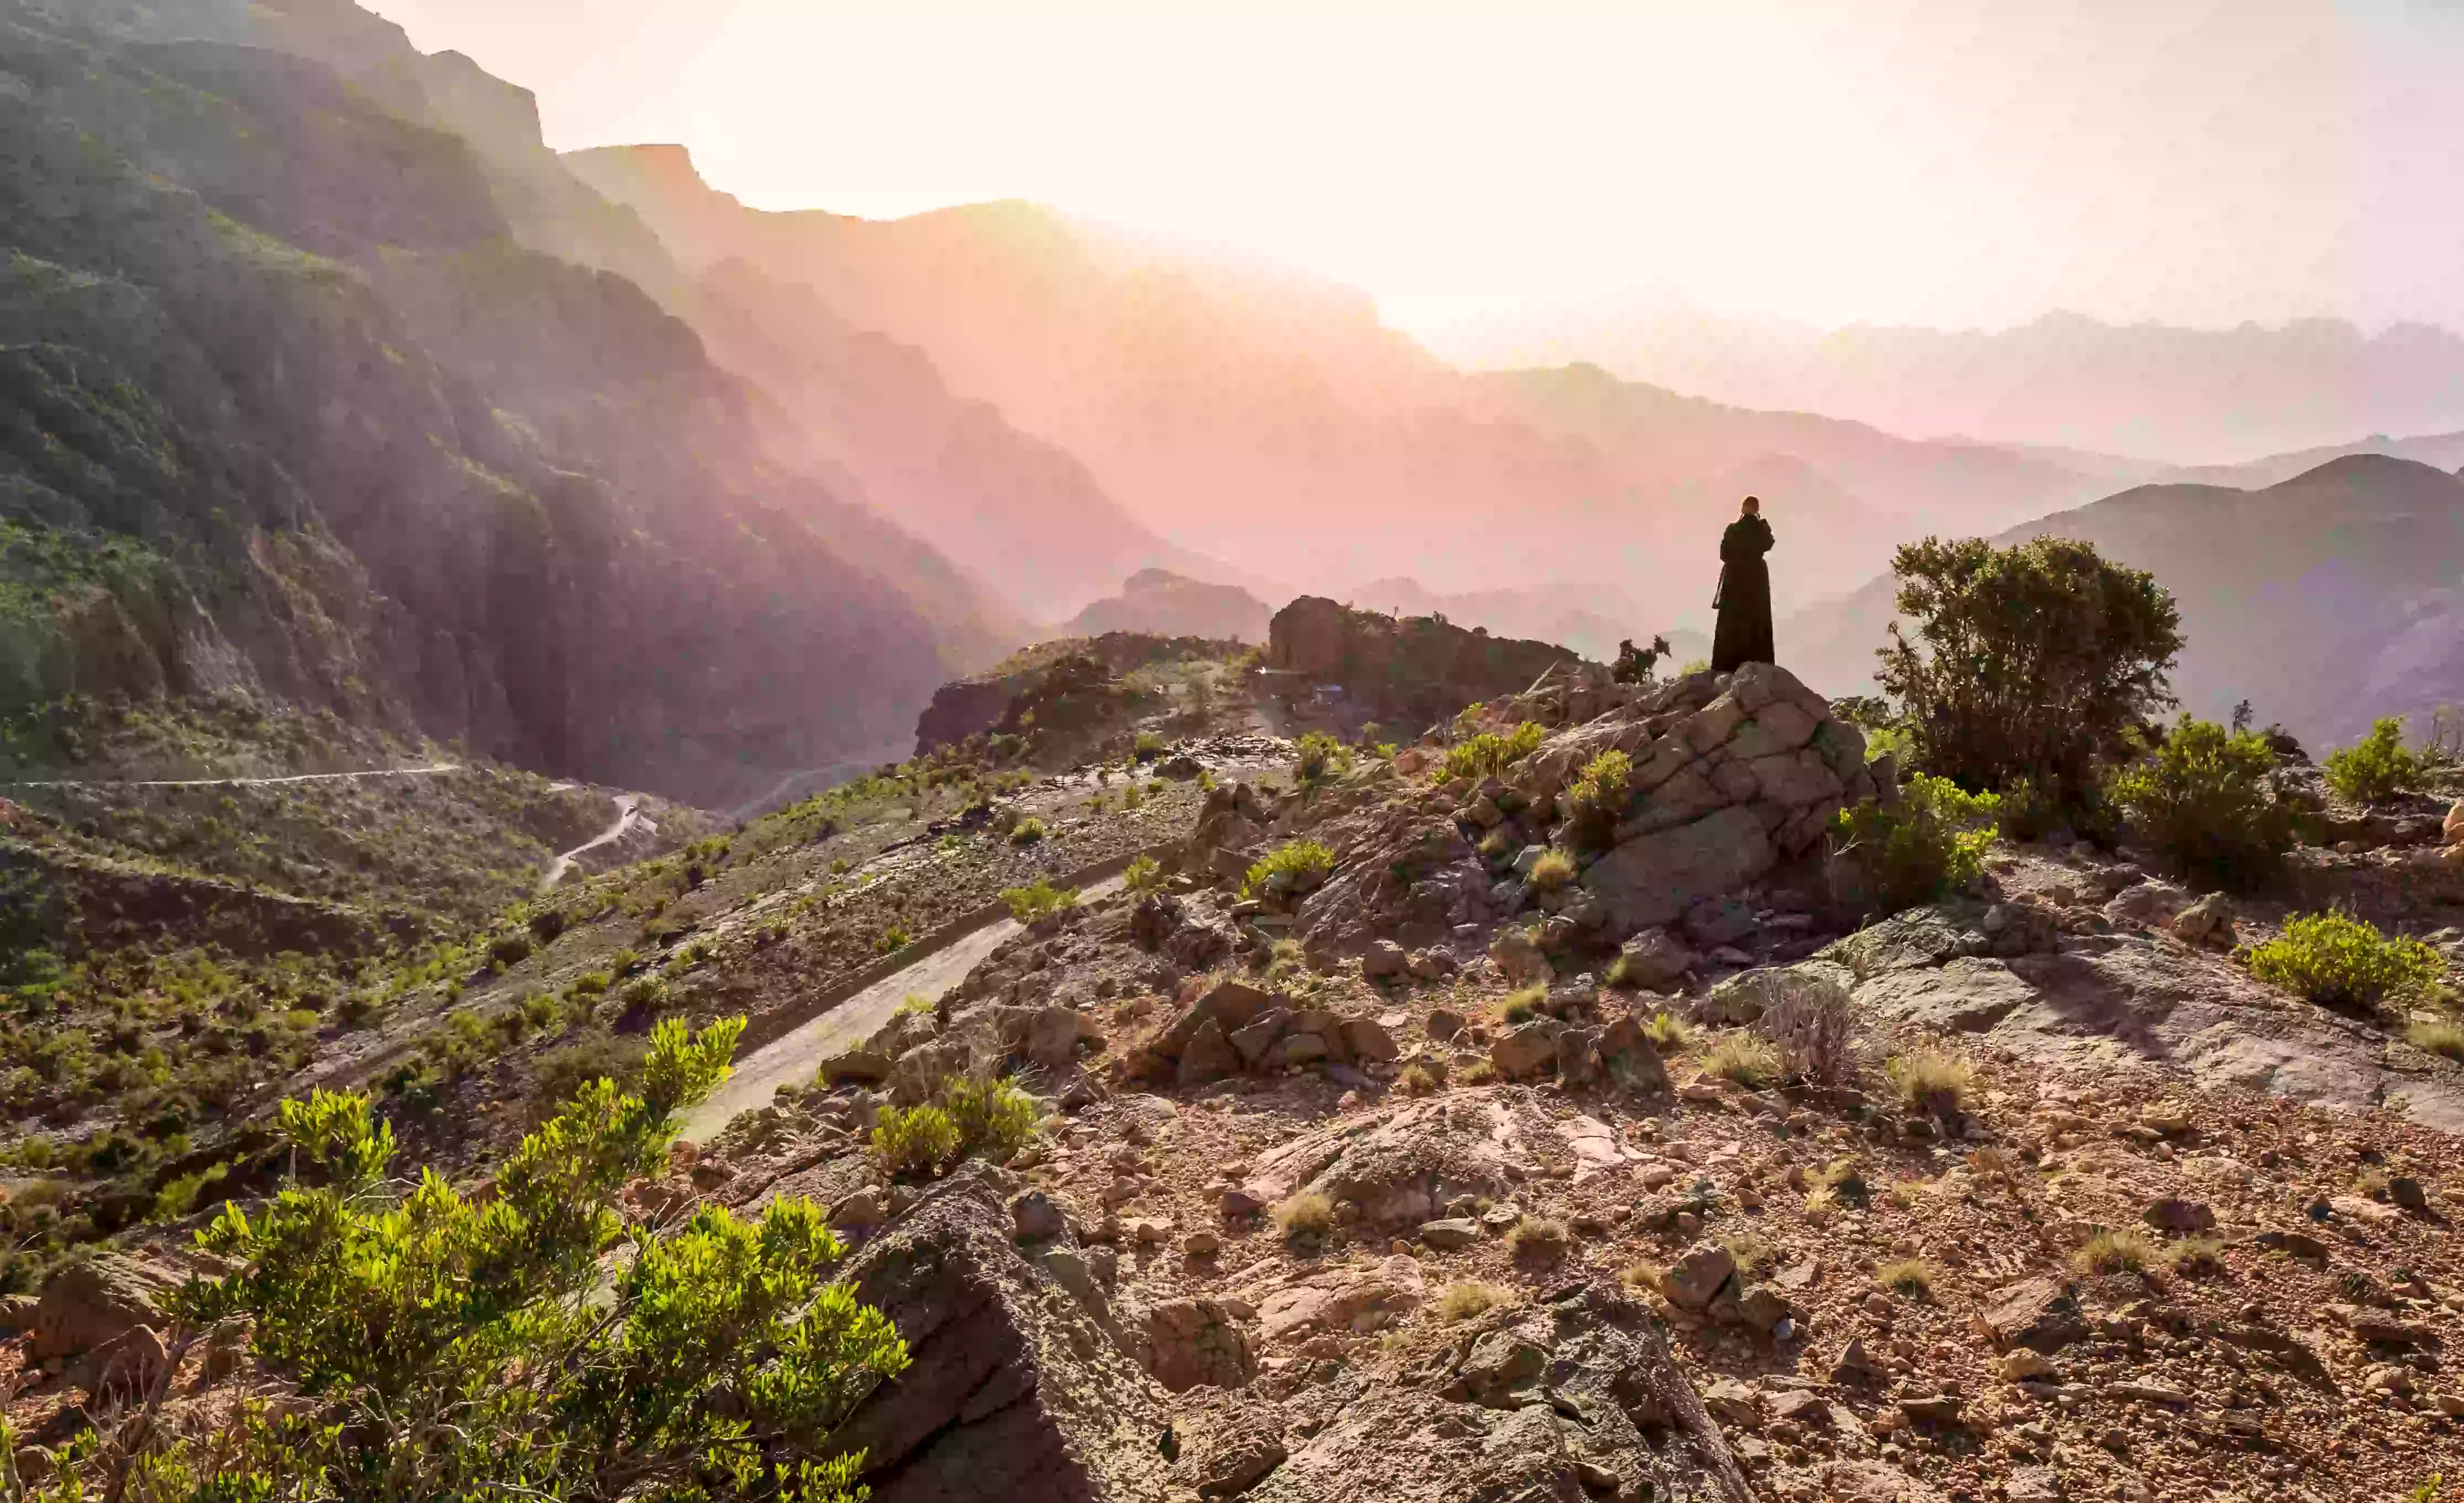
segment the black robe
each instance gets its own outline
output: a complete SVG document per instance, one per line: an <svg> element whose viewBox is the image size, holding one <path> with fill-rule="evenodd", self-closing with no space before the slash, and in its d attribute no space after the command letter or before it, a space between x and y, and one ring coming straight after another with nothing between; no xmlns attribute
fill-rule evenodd
<svg viewBox="0 0 2464 1503"><path fill-rule="evenodd" d="M1772 608L1769 571L1764 556L1775 543L1768 522L1757 515L1741 517L1725 530L1721 546L1723 568L1715 605L1718 613L1712 662L1713 670L1727 673L1749 662L1774 662Z"/></svg>

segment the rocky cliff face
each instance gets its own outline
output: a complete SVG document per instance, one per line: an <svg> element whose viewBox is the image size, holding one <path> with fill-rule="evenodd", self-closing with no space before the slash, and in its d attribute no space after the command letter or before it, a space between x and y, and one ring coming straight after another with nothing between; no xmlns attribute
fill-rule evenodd
<svg viewBox="0 0 2464 1503"><path fill-rule="evenodd" d="M911 592L962 600L972 588L927 548L762 459L755 393L709 364L694 335L628 281L520 248L508 234L505 181L421 107L422 58L355 7L134 7L71 15L13 2L0 7L0 708L11 711L70 694L140 696L241 688L455 738L508 760L715 801L895 733L958 653ZM348 81L322 60L223 38L315 46L353 64ZM215 40L145 40L107 29L116 21Z"/></svg>

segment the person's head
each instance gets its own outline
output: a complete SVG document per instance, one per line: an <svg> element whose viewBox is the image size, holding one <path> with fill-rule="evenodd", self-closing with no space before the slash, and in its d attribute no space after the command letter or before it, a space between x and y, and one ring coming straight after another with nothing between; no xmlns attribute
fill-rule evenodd
<svg viewBox="0 0 2464 1503"><path fill-rule="evenodd" d="M1759 516L1760 503L1758 497L1751 495L1748 495L1741 504L1741 514L1748 516Z"/></svg>

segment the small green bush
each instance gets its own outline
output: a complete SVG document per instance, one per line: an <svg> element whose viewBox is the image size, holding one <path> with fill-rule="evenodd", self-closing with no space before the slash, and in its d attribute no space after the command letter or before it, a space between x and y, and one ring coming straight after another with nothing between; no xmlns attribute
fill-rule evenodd
<svg viewBox="0 0 2464 1503"><path fill-rule="evenodd" d="M1141 855L1133 860L1124 873L1123 882L1125 890L1133 896L1145 896L1162 891L1166 880L1160 863L1152 856Z"/></svg>
<svg viewBox="0 0 2464 1503"><path fill-rule="evenodd" d="M1555 892L1573 882L1577 874L1576 864L1573 857L1561 850L1551 849L1543 853L1533 865L1529 878L1532 889L1542 892Z"/></svg>
<svg viewBox="0 0 2464 1503"><path fill-rule="evenodd" d="M1608 844L1626 809L1631 795L1632 757L1622 751L1609 751L1593 759L1569 790L1566 799L1568 817L1580 839L1589 847Z"/></svg>
<svg viewBox="0 0 2464 1503"><path fill-rule="evenodd" d="M2277 789L2275 753L2262 736L2185 716L2152 755L2115 773L2108 785L2109 798L2128 816L2135 832L2156 850L2186 870L2227 886L2245 889L2263 882L2279 869L2282 856L2294 844L2294 811Z"/></svg>
<svg viewBox="0 0 2464 1503"><path fill-rule="evenodd" d="M1994 795L1969 795L1944 777L1918 776L1903 789L1901 807L1892 811L1869 799L1836 816L1832 830L1834 852L1861 869L1871 885L1871 896L1881 912L1893 912L1930 902L1981 877L1983 857L1995 838L1999 800Z"/></svg>
<svg viewBox="0 0 2464 1503"><path fill-rule="evenodd" d="M1029 817L1020 820L1012 829L1008 838L1013 845L1022 847L1033 845L1043 840L1046 835L1046 827L1041 817Z"/></svg>
<svg viewBox="0 0 2464 1503"><path fill-rule="evenodd" d="M1299 775L1304 782L1314 782L1333 773L1349 771L1353 765L1353 755L1351 750L1336 738L1324 732L1312 731L1300 738L1297 751L1297 767Z"/></svg>
<svg viewBox="0 0 2464 1503"><path fill-rule="evenodd" d="M1076 889L1056 887L1048 880L1041 879L1031 884L1004 889L1001 896L1015 922L1028 924L1069 910L1077 905L1079 895Z"/></svg>
<svg viewBox="0 0 2464 1503"><path fill-rule="evenodd" d="M1033 1098L1004 1078L966 1079L944 1092L943 1108L958 1132L959 1153L1005 1163L1033 1142L1042 1114Z"/></svg>
<svg viewBox="0 0 2464 1503"><path fill-rule="evenodd" d="M2368 804L2384 800L2419 787L2427 771L2422 759L2403 745L2403 721L2399 718L2380 718L2361 743L2330 753L2321 764L2328 783L2338 794L2357 803Z"/></svg>
<svg viewBox="0 0 2464 1503"><path fill-rule="evenodd" d="M2384 1002L2402 1002L2421 993L2443 974L2443 960L2434 948L2417 940L2387 937L2374 926L2338 913L2321 913L2291 918L2280 937L2250 948L2246 959L2254 976L2300 995L2317 1006L2365 1012Z"/></svg>
<svg viewBox="0 0 2464 1503"><path fill-rule="evenodd" d="M583 1087L600 1079L611 1080L621 1092L630 1090L638 1079L648 1045L637 1035L621 1035L594 1028L577 1036L572 1042L542 1053L533 1067L535 1102L544 1116L576 1097Z"/></svg>
<svg viewBox="0 0 2464 1503"><path fill-rule="evenodd" d="M962 1132L948 1111L939 1106L928 1104L906 1109L890 1106L881 1109L871 1140L871 1153L883 1171L893 1178L923 1179L937 1177L959 1154L963 1144Z"/></svg>
<svg viewBox="0 0 2464 1503"><path fill-rule="evenodd" d="M903 921L893 921L877 940L874 947L876 953L885 956L894 954L907 948L914 943L914 935Z"/></svg>
<svg viewBox="0 0 2464 1503"><path fill-rule="evenodd" d="M1243 895L1253 897L1265 891L1278 876L1287 877L1292 890L1298 890L1324 879L1336 863L1334 852L1324 843L1310 839L1288 842L1251 866L1244 881Z"/></svg>
<svg viewBox="0 0 2464 1503"><path fill-rule="evenodd" d="M1464 778L1476 781L1499 774L1535 751L1546 737L1546 730L1536 723L1525 722L1507 736L1485 731L1449 749L1443 767L1446 779Z"/></svg>
<svg viewBox="0 0 2464 1503"><path fill-rule="evenodd" d="M532 936L526 932L499 936L490 947L491 959L502 966L512 966L529 958L535 948Z"/></svg>

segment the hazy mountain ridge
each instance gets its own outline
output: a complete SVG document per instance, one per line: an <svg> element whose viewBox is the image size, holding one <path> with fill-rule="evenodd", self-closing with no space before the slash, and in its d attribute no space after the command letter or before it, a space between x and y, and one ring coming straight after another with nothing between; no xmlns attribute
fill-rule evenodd
<svg viewBox="0 0 2464 1503"><path fill-rule="evenodd" d="M2415 734L2428 730L2427 712L2442 704L2464 702L2464 481L2438 468L2383 455L2343 457L2264 490L2169 484L2136 488L2081 509L2042 518L1999 535L1999 544L2052 534L2087 540L2111 558L2151 572L2181 602L2187 644L2173 683L2188 710L2220 721L2245 697L2261 722L2279 721L2316 750L2355 739L2381 714L2412 714ZM1834 695L1861 691L1893 612L1891 579L1885 575L1840 600L1825 602L1779 622L1779 655L1816 686Z"/></svg>
<svg viewBox="0 0 2464 1503"><path fill-rule="evenodd" d="M1450 355L1483 366L1594 360L1628 378L1749 407L1805 409L1873 424L1893 432L2103 451L2191 464L2342 444L2356 433L2448 431L2464 425L2464 336L2425 324L2399 324L2371 335L2339 319L2313 318L2220 330L2111 323L2060 312L1995 332L1856 324L1830 330L1786 320L1725 316L1675 307L1610 307L1496 322L1447 344Z"/></svg>
<svg viewBox="0 0 2464 1503"><path fill-rule="evenodd" d="M223 40L137 41L96 23L279 33L294 11L206 5L78 11L14 4L0 13L0 129L13 148L0 169L0 501L11 519L10 708L58 697L248 688L416 728L516 761L706 796L896 731L972 646L934 628L890 577L959 616L975 587L915 541L759 459L758 395L708 364L693 335L627 282L517 248L496 206L502 191L468 145L301 55Z"/></svg>

